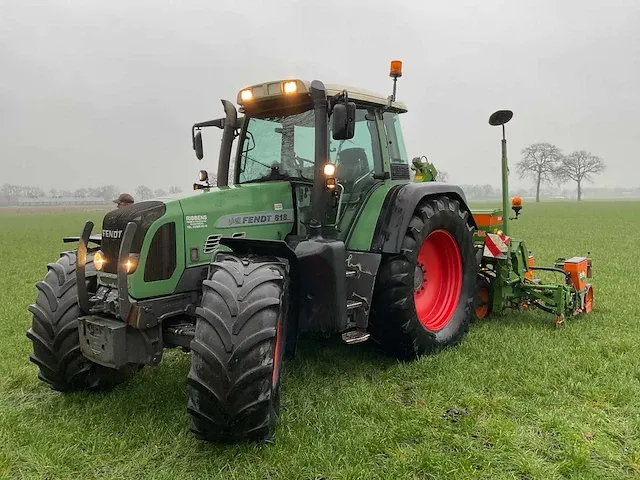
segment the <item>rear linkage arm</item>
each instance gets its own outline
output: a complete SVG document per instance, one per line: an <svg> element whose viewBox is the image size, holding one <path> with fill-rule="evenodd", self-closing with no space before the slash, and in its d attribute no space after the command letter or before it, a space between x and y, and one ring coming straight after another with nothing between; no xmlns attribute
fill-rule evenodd
<svg viewBox="0 0 640 480"><path fill-rule="evenodd" d="M532 303L538 308L549 313L556 315L556 326L564 323L566 316L572 312L574 307L571 298L573 288L571 284L564 285L554 284L545 285L543 284L522 284L521 287L524 291L526 296L533 299Z"/></svg>

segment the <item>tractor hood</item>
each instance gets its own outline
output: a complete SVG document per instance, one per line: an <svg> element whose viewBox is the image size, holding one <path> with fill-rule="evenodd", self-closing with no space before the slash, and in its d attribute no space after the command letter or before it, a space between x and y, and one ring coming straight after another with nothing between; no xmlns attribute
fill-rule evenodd
<svg viewBox="0 0 640 480"><path fill-rule="evenodd" d="M221 237L248 238L282 240L292 231L296 218L291 183L287 181L275 181L206 189L136 203L128 207L114 210L106 214L99 234L101 238L95 238L107 260L99 277L104 284L113 283L116 274L123 233L128 223L133 222L137 226L131 249L136 268L128 275L131 296L138 299L174 293L181 279L190 269L208 265Z"/></svg>
<svg viewBox="0 0 640 480"><path fill-rule="evenodd" d="M179 200L183 214L186 258L187 267L209 261L210 256L220 237L283 239L292 230L295 217L291 184L286 180L276 182L255 183L202 190Z"/></svg>

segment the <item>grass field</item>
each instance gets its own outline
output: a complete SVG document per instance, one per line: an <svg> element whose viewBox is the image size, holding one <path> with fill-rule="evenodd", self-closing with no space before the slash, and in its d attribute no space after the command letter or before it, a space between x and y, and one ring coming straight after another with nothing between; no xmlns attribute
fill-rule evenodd
<svg viewBox="0 0 640 480"><path fill-rule="evenodd" d="M539 312L514 313L473 325L461 346L405 364L379 355L372 345L345 346L331 340L304 339L296 359L286 364L280 424L273 445L220 446L200 443L188 431L186 378L191 357L171 350L157 368L148 368L110 394L57 394L37 379L37 368L27 360L32 347L25 334L31 323L26 307L35 297L34 283L44 277L46 263L55 260L64 247L59 238L79 233L84 219L100 220L100 212L0 213L0 478L91 478L358 479L466 479L640 478L640 220L640 202L528 203L512 234L526 239L539 264L551 264L557 256L583 254L590 250L594 260L595 312L555 330L553 317Z"/></svg>

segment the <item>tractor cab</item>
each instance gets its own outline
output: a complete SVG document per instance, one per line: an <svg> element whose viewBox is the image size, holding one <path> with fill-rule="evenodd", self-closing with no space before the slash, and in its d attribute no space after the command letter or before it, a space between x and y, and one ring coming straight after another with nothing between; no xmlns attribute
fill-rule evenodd
<svg viewBox="0 0 640 480"><path fill-rule="evenodd" d="M321 196L322 209L316 207L319 217L314 219L323 225L323 236L345 240L352 228L356 214L369 194L387 180L408 182L410 169L398 116L408 110L403 104L361 89L338 85L326 85L324 93L328 102L327 112L319 116L312 100L312 83L302 80L283 80L254 85L243 89L238 93L237 100L242 115L239 119L234 111L227 112L227 118L194 125L194 150L203 152L198 128L214 125L222 129L236 118L232 134L223 139L223 143L234 142L236 149L234 164L234 186L245 186L258 183L287 182L291 184L296 213L296 227L289 238L305 238L309 233L309 226L313 218L311 197L316 183L316 195ZM231 159L221 157L219 163L218 186L226 186ZM324 145L317 145L325 149L320 164L316 163L317 140L320 136Z"/></svg>

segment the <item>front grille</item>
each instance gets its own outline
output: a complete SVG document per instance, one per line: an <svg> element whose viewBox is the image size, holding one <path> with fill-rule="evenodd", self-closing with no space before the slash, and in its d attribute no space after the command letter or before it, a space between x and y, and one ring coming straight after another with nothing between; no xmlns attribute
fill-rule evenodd
<svg viewBox="0 0 640 480"><path fill-rule="evenodd" d="M169 279L175 270L177 261L176 248L176 231L175 222L171 222L163 225L157 230L151 242L146 260L144 276L144 281L147 282Z"/></svg>
<svg viewBox="0 0 640 480"><path fill-rule="evenodd" d="M101 248L108 261L104 264L104 271L108 273L117 273L117 262L108 260L118 258L120 246L126 225L130 222L136 223L137 227L132 244L131 253L140 253L143 241L146 233L151 224L165 213L166 209L165 205L161 202L157 201L145 201L122 208L113 210L105 215L102 226L102 241Z"/></svg>
<svg viewBox="0 0 640 480"><path fill-rule="evenodd" d="M391 180L410 180L410 169L408 164L400 163L391 163Z"/></svg>

